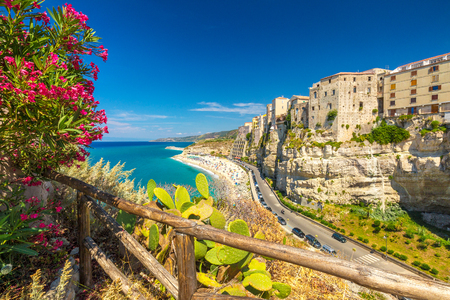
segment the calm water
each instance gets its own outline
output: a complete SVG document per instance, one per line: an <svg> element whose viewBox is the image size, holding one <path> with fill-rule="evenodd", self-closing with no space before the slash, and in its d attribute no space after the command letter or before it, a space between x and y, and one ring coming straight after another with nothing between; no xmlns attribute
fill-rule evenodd
<svg viewBox="0 0 450 300"><path fill-rule="evenodd" d="M186 147L192 143L133 142L93 142L90 157L90 162L92 166L102 158L111 163L111 167L115 165L119 162L125 162L124 170L128 170L135 169L129 179L135 178L135 183L139 183L146 186L149 179L154 179L157 184L171 183L178 184L186 184L195 187L195 178L197 174L201 172L205 174L210 182L213 178L211 174L201 170L171 159L172 156L183 153L182 151L165 149L167 146Z"/></svg>

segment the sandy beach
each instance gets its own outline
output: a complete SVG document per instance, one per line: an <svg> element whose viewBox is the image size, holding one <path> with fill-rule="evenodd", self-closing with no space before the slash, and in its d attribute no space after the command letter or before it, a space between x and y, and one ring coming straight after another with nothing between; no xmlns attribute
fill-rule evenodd
<svg viewBox="0 0 450 300"><path fill-rule="evenodd" d="M211 172L221 179L227 182L233 194L231 195L234 199L251 198L248 188L247 183L249 179L247 174L241 167L226 159L208 155L203 156L179 154L173 157L172 158L186 164L195 166L206 171Z"/></svg>

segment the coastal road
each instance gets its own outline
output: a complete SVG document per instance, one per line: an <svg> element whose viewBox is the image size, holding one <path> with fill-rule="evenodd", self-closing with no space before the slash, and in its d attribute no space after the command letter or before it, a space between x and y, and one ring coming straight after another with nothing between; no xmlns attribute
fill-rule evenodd
<svg viewBox="0 0 450 300"><path fill-rule="evenodd" d="M377 253L366 249L354 243L347 241L345 244L340 242L331 237L332 233L307 219L297 215L281 205L274 194L261 175L257 168L248 164L244 164L255 173L256 180L264 199L268 206L280 216L281 216L285 219L287 223L284 227L286 231L291 232L292 228L297 227L301 229L305 234L310 234L316 237L319 242L323 245L325 244L331 247L337 252L339 257L366 265L403 274L419 276L417 274L405 269L398 265L387 261ZM282 209L284 209L284 214L280 214ZM356 251L351 250L355 247Z"/></svg>

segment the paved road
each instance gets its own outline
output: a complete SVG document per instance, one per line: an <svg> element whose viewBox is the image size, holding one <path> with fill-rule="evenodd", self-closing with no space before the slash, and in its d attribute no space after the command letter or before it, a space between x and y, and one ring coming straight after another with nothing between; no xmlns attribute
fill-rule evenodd
<svg viewBox="0 0 450 300"><path fill-rule="evenodd" d="M338 257L350 260L351 259L356 262L378 268L391 271L402 274L418 275L395 264L387 261L377 253L369 251L362 247L351 242L342 243L336 240L331 237L332 233L329 231L314 223L293 213L281 206L274 194L263 178L260 174L257 168L248 164L244 164L255 173L257 183L263 196L264 200L271 209L286 220L287 225L283 226L289 233L295 227L299 228L306 234L312 234L313 236L317 236L318 241L323 245L325 244L333 248L338 253ZM281 214L281 209L285 210L284 214ZM356 248L356 252L352 252L352 248Z"/></svg>

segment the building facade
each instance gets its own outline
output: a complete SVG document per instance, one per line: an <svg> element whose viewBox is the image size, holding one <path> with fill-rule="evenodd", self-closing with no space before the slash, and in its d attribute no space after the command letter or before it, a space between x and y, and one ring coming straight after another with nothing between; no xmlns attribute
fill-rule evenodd
<svg viewBox="0 0 450 300"><path fill-rule="evenodd" d="M272 100L272 116L271 122L276 125L276 119L282 116L287 114L289 102L289 99L284 97L278 97Z"/></svg>
<svg viewBox="0 0 450 300"><path fill-rule="evenodd" d="M291 125L292 123L299 124L303 124L304 127L309 127L308 113L309 97L305 96L294 96L289 100L291 100L290 109L291 121Z"/></svg>
<svg viewBox="0 0 450 300"><path fill-rule="evenodd" d="M265 132L266 132L270 131L273 123L272 122L272 104L270 103L266 105L266 115L265 128Z"/></svg>
<svg viewBox="0 0 450 300"><path fill-rule="evenodd" d="M433 114L450 112L450 53L445 54L404 65L397 68L388 74L384 76L383 94L384 102L384 117L393 117L408 114Z"/></svg>

